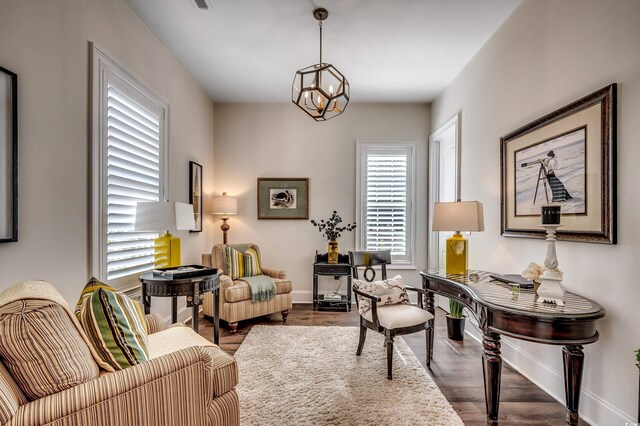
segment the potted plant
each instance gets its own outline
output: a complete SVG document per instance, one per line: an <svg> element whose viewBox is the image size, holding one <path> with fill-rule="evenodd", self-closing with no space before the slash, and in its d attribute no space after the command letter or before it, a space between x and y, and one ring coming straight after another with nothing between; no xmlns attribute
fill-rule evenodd
<svg viewBox="0 0 640 426"><path fill-rule="evenodd" d="M452 340L458 341L462 341L464 337L465 321L465 317L463 314L464 305L457 301L450 298L449 303L450 313L446 316L447 324L448 338Z"/></svg>
<svg viewBox="0 0 640 426"><path fill-rule="evenodd" d="M347 231L353 231L356 227L356 222L343 226L339 226L342 222L341 216L335 211L333 211L331 217L326 221L321 219L319 223L315 220L311 220L312 225L318 227L319 232L323 234L328 241L328 263L332 263L334 264L338 262L338 244L337 240L341 235L342 232Z"/></svg>

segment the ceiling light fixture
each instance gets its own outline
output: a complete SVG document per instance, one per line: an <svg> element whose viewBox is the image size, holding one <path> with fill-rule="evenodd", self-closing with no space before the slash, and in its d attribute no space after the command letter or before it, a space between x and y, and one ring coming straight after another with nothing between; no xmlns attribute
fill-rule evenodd
<svg viewBox="0 0 640 426"><path fill-rule="evenodd" d="M328 11L323 8L318 8L313 11L313 16L319 22L320 44L320 63L298 70L295 75L292 87L292 102L299 107L317 121L325 121L343 113L349 101L349 93L350 87L346 78L332 65L322 61L322 23L328 16Z"/></svg>

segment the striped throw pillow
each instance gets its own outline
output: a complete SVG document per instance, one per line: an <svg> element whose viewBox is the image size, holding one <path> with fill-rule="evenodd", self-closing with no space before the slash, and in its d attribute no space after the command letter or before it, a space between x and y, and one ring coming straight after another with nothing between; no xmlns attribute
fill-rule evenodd
<svg viewBox="0 0 640 426"><path fill-rule="evenodd" d="M66 308L50 300L30 299L20 299L0 307L0 358L23 393L30 400L35 400L76 386L98 377L99 369L91 354L90 350L74 320Z"/></svg>
<svg viewBox="0 0 640 426"><path fill-rule="evenodd" d="M243 277L262 275L259 258L258 250L255 246L251 246L243 253L229 246L225 246L225 255L228 275L234 280Z"/></svg>
<svg viewBox="0 0 640 426"><path fill-rule="evenodd" d="M102 283L92 278L85 288L76 308L76 315L101 361L105 362L115 370L119 370L148 361L146 322L143 309L140 303L129 298L125 295Z"/></svg>

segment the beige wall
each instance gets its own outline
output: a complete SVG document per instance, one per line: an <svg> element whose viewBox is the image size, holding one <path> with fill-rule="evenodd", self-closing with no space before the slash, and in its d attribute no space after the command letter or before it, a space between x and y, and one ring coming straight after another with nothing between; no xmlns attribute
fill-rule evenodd
<svg viewBox="0 0 640 426"><path fill-rule="evenodd" d="M188 202L188 160L195 160L204 166L204 192L211 195L213 179L213 102L122 0L3 0L0 5L0 64L18 74L19 88L19 243L0 244L0 290L20 280L39 278L53 282L69 302L75 303L82 287L92 273L89 258L89 200L90 177L88 128L90 119L89 102L89 40L94 41L140 81L170 104L170 190L172 200ZM210 248L212 237L212 219L204 221L204 232L196 234L181 233L183 262L199 262L201 252ZM157 308L163 304L154 302Z"/></svg>
<svg viewBox="0 0 640 426"><path fill-rule="evenodd" d="M327 252L326 240L308 220L257 220L257 199L256 186L258 177L308 177L310 181L310 219L327 219L333 210L338 210L346 223L355 220L356 140L388 140L413 139L418 141L417 164L417 268L426 267L426 141L430 132L429 106L424 104L350 104L344 114L326 122L317 123L292 104L247 104L215 103L215 193L227 192L239 197L239 214L230 219L229 242L255 242L260 245L264 265L287 270L294 286L294 301L311 302L312 267L315 251ZM343 233L339 241L341 254L354 249L355 232ZM416 269L408 271L400 271L408 282L419 285ZM218 218L215 223L214 239L216 243L223 242ZM327 279L322 281L321 291L333 289L333 282Z"/></svg>
<svg viewBox="0 0 640 426"><path fill-rule="evenodd" d="M535 240L500 237L500 187L499 138L506 133L613 82L618 82L618 207L619 243L615 246L560 242L557 248L560 267L565 273L564 285L570 290L594 299L606 308L608 316L597 325L602 336L597 343L585 347L586 359L581 411L593 424L612 425L634 420L637 408L638 372L634 364L634 350L639 347L640 317L636 314L640 301L636 267L640 256L640 228L636 215L640 208L637 184L640 124L640 2L633 0L575 0L569 1L527 0L505 23L433 104L432 124L435 129L456 112L461 111L462 146L462 197L484 201L487 231L472 235L471 248L471 267L513 273L522 271L530 261L544 261L546 243ZM559 399L564 400L562 381L561 348L512 341L503 345L503 352L510 361Z"/></svg>

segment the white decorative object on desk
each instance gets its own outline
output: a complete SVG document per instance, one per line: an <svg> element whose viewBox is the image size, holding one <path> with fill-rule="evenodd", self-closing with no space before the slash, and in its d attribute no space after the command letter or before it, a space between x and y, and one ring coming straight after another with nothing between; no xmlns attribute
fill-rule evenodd
<svg viewBox="0 0 640 426"><path fill-rule="evenodd" d="M564 299L565 291L561 285L563 274L558 268L558 263L555 246L556 238L556 230L562 225L556 224L542 224L541 227L545 228L547 235L547 251L546 258L544 263L545 269L544 273L540 276L541 283L537 291L539 297L539 301L545 303L554 303L560 306L564 306Z"/></svg>

